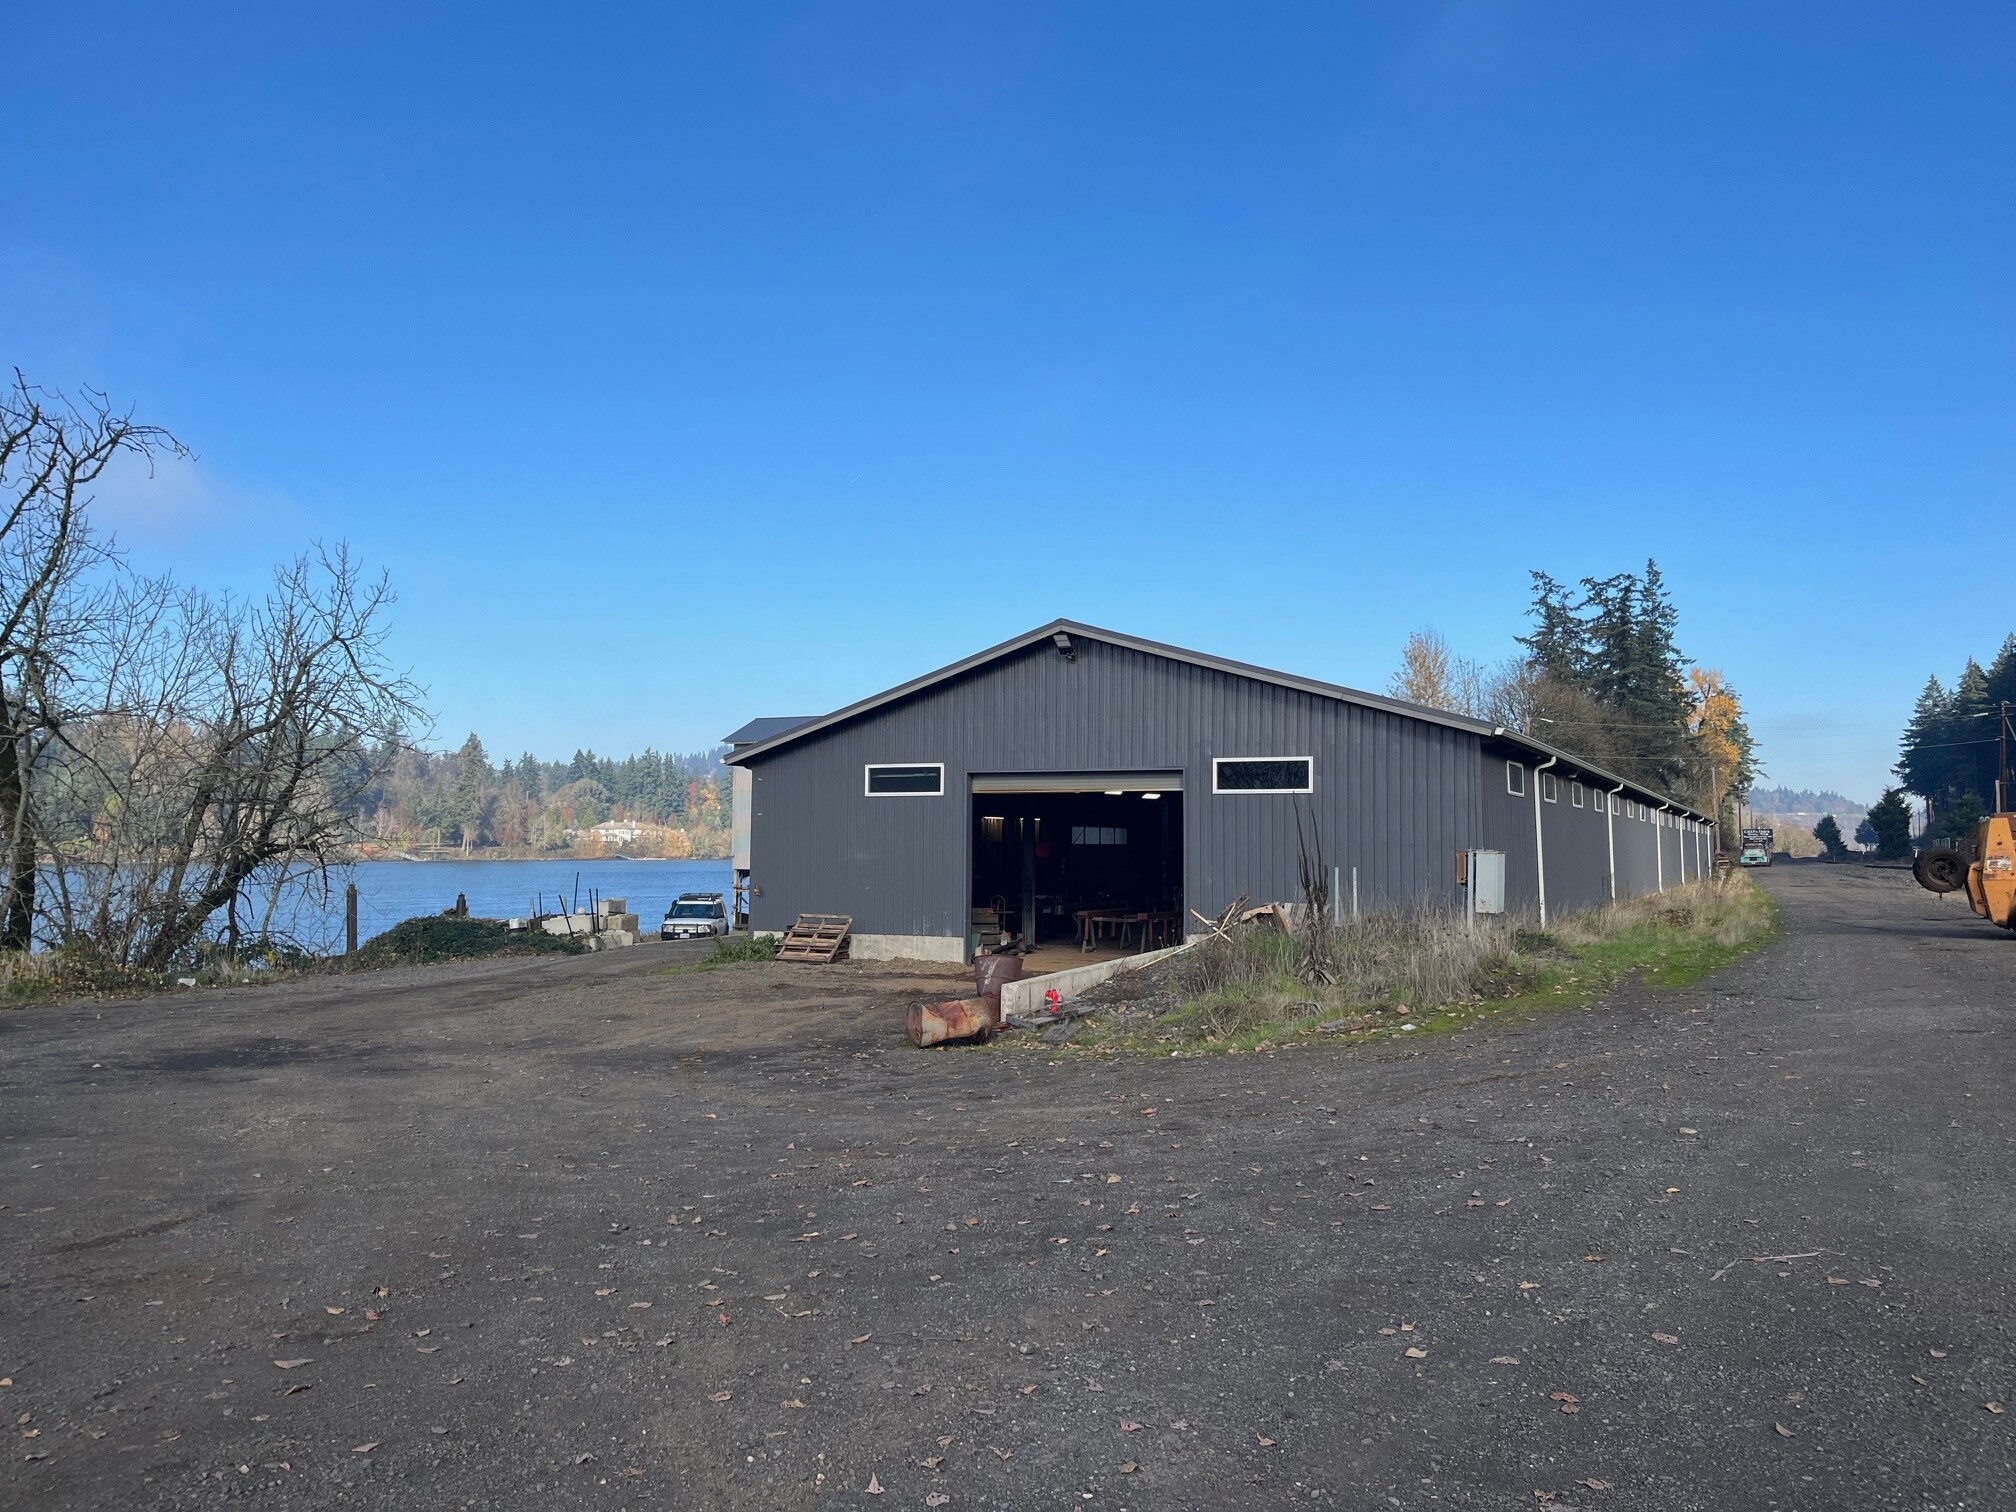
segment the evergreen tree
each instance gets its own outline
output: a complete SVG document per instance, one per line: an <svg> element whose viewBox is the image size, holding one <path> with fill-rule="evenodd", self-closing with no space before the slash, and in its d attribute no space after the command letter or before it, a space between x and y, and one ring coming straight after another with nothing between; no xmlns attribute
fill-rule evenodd
<svg viewBox="0 0 2016 1512"><path fill-rule="evenodd" d="M1987 698L1998 706L2003 702L2016 703L2016 633L2011 633L2005 640L1985 674Z"/></svg>
<svg viewBox="0 0 2016 1512"><path fill-rule="evenodd" d="M1534 622L1533 633L1516 639L1527 650L1534 672L1569 686L1580 686L1584 679L1589 648L1587 629L1579 613L1580 606L1571 601L1568 591L1548 574L1532 570L1533 598L1530 612Z"/></svg>
<svg viewBox="0 0 2016 1512"><path fill-rule="evenodd" d="M1628 704L1638 646L1638 579L1627 573L1600 579L1584 579L1583 624L1587 647L1580 682L1588 693L1621 714Z"/></svg>
<svg viewBox="0 0 2016 1512"><path fill-rule="evenodd" d="M459 833L459 841L466 851L481 843L481 828L487 795L492 784L492 775L485 750L478 736L473 731L457 753L457 773L454 794L450 807L450 815Z"/></svg>
<svg viewBox="0 0 2016 1512"><path fill-rule="evenodd" d="M1837 822L1832 813L1824 816L1814 825L1813 835L1822 845L1827 859L1839 859L1845 857L1848 853Z"/></svg>
<svg viewBox="0 0 2016 1512"><path fill-rule="evenodd" d="M1957 844L1971 838L1985 813L1984 806L1974 794L1966 793L1955 799L1937 819L1933 830L1934 836L1950 844Z"/></svg>
<svg viewBox="0 0 2016 1512"><path fill-rule="evenodd" d="M1909 857L1911 850L1911 813L1901 789L1892 787L1887 789L1868 812L1868 823L1876 835L1876 854L1879 859L1895 860Z"/></svg>
<svg viewBox="0 0 2016 1512"><path fill-rule="evenodd" d="M1953 701L1935 674L1919 695L1901 741L1901 754L1894 771L1906 789L1943 805L1950 790L1951 751L1946 746L1954 721Z"/></svg>
<svg viewBox="0 0 2016 1512"><path fill-rule="evenodd" d="M1976 661L1969 659L1955 687L1953 698L1953 718L1948 727L1949 778L1947 788L1949 798L1972 792L1985 806L1993 805L1998 756L1995 719L1997 705L1991 696L1986 674Z"/></svg>

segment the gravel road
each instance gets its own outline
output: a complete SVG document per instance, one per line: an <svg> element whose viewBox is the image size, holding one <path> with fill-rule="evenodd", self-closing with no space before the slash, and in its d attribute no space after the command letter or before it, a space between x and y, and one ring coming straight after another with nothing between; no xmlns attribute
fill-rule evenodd
<svg viewBox="0 0 2016 1512"><path fill-rule="evenodd" d="M2016 1366L2009 1275L2015 941L1894 872L1794 864L1767 873L1789 929L1770 950L1694 991L1626 990L1604 1006L1387 1050L1105 1061L1021 1051L910 1052L898 1040L900 1008L950 981L868 966L673 971L675 946L0 1015L0 1404L15 1436L0 1505L43 1508L1280 1508L1991 1508L2016 1506Z"/></svg>

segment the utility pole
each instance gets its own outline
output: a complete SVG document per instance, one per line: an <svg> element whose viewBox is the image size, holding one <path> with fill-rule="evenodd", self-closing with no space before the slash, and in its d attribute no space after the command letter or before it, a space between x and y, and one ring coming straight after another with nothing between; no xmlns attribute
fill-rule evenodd
<svg viewBox="0 0 2016 1512"><path fill-rule="evenodd" d="M1995 812L2005 812L2010 776L2008 744L2009 724L2009 703L2005 700L1999 704L1998 738L1998 772L1995 791Z"/></svg>

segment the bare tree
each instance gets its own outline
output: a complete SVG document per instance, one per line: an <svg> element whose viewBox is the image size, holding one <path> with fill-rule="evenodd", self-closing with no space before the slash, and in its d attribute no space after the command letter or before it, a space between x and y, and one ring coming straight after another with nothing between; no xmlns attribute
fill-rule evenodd
<svg viewBox="0 0 2016 1512"><path fill-rule="evenodd" d="M1411 632L1403 648L1400 668L1389 682L1389 693L1394 697L1433 708L1450 708L1452 653L1441 634L1430 628Z"/></svg>
<svg viewBox="0 0 2016 1512"><path fill-rule="evenodd" d="M1301 803L1294 808L1298 853L1298 879L1302 897L1298 977L1309 986L1332 986L1336 979L1331 920L1331 876L1322 847L1320 826L1312 809L1306 834Z"/></svg>
<svg viewBox="0 0 2016 1512"><path fill-rule="evenodd" d="M134 628L105 667L97 718L68 742L64 790L74 830L55 912L55 933L65 944L116 964L159 970L184 959L220 914L232 950L253 890L264 892L269 927L284 886L327 886L328 871L356 832L355 807L403 745L420 714L417 691L385 658L388 583L364 576L344 547L284 566L262 601L215 598L193 591L129 595ZM74 816L90 811L88 839L75 841Z"/></svg>
<svg viewBox="0 0 2016 1512"><path fill-rule="evenodd" d="M1403 649L1400 668L1389 682L1389 694L1406 701L1481 718L1488 715L1492 678L1480 663L1455 654L1437 630L1426 628L1410 633Z"/></svg>
<svg viewBox="0 0 2016 1512"><path fill-rule="evenodd" d="M94 390L75 401L31 384L17 371L11 386L0 391L0 826L4 826L4 893L0 893L0 950L27 950L33 937L38 879L34 781L47 753L79 711L74 697L76 666L106 639L105 608L117 589L108 570L117 563L111 543L92 532L87 515L93 488L111 462L123 453L151 459L158 453L187 455L180 442L159 427L140 425Z"/></svg>

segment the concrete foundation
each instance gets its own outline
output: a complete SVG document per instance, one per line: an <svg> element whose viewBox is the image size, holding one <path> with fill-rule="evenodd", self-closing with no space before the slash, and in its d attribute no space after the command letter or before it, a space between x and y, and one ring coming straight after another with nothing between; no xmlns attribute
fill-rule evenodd
<svg viewBox="0 0 2016 1512"><path fill-rule="evenodd" d="M964 965L967 961L965 936L896 935L855 933L850 936L849 953L852 959L860 961L881 961L912 960Z"/></svg>
<svg viewBox="0 0 2016 1512"><path fill-rule="evenodd" d="M1003 985L1001 1005L1003 1013L1034 1014L1042 1011L1048 990L1057 990L1063 1002L1069 1002L1077 994L1124 972L1135 970L1189 948L1186 944L1098 962L1033 977L1026 977Z"/></svg>

